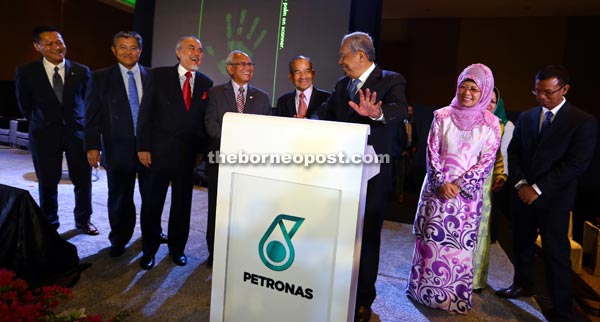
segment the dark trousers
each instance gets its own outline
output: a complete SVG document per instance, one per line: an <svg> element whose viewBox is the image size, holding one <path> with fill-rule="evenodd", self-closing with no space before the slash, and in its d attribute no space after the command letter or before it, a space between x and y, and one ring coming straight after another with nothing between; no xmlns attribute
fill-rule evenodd
<svg viewBox="0 0 600 322"><path fill-rule="evenodd" d="M130 240L134 231L136 220L136 210L134 202L134 196L136 177L137 175L139 188L141 192L144 181L144 168L137 159L137 153L129 163L112 166L108 166L107 170L108 192L108 214L111 230L109 234L109 239L112 246L119 247L124 247Z"/></svg>
<svg viewBox="0 0 600 322"><path fill-rule="evenodd" d="M213 163L207 162L206 167L206 171L208 178L208 202L207 221L206 240L208 248L209 256L211 259L213 255L214 245L215 232L216 212L217 193L218 179L218 175L219 169L218 163Z"/></svg>
<svg viewBox="0 0 600 322"><path fill-rule="evenodd" d="M82 136L75 132L69 131L59 126L54 126L48 130L36 133L30 133L29 145L36 174L38 180L40 207L51 224L59 225L58 210L58 186L62 173L63 152L67 161L69 177L74 186L75 202L74 214L76 226L88 223L92 214L91 195L91 168L88 163Z"/></svg>
<svg viewBox="0 0 600 322"><path fill-rule="evenodd" d="M378 273L381 238L381 232L387 206L388 195L391 189L391 183L389 179L391 174L391 170L389 166L382 165L380 173L373 178L368 183L363 226L363 230L359 272L357 290L356 307L361 306L370 307L375 299L376 295L376 289L375 285Z"/></svg>
<svg viewBox="0 0 600 322"><path fill-rule="evenodd" d="M161 222L161 217L169 185L171 182L171 203L168 227L168 244L170 253L175 256L179 256L183 254L189 235L191 206L193 186L193 161L186 167L162 167L154 164L154 157L153 163L147 173L142 189L142 203L140 219L142 234L142 248L145 256L154 256L160 245L160 235L162 231Z"/></svg>
<svg viewBox="0 0 600 322"><path fill-rule="evenodd" d="M538 233L538 228L542 239L542 251L545 268L546 282L550 298L557 313L565 318L569 318L572 312L573 293L572 288L572 269L570 259L570 243L568 239L569 211L552 207L540 208L537 200L533 205L529 206L522 203L515 194L513 200L513 216L512 221L514 248L514 261L515 271L514 282L527 287L533 287L533 265L535 249L535 243Z"/></svg>

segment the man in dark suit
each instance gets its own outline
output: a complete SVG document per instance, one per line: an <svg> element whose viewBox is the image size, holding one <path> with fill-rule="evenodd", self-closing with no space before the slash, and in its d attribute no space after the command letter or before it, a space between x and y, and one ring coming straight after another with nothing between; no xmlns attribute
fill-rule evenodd
<svg viewBox="0 0 600 322"><path fill-rule="evenodd" d="M139 160L147 168L147 174L142 187L142 203L140 219L141 223L143 255L140 262L141 268L148 270L155 265L155 255L161 242L161 216L168 188L171 182L171 205L168 228L168 247L175 265L184 266L188 263L184 250L189 235L194 169L202 153L206 153L207 147L204 126L204 115L208 100L208 92L214 83L211 79L197 70L202 63L203 51L201 43L196 37L181 37L176 46L176 54L180 63L172 67L161 67L152 69L147 91L145 90L139 113L137 127L137 147Z"/></svg>
<svg viewBox="0 0 600 322"><path fill-rule="evenodd" d="M508 288L497 291L497 295L506 298L514 298L533 295L533 260L535 247L534 243L539 232L541 236L548 290L553 307L546 315L552 321L571 321L573 295L571 282L572 274L570 259L570 243L568 239L569 215L574 205L577 182L577 177L583 173L591 162L594 152L597 122L593 117L566 101L564 97L570 89L568 71L562 66L551 65L543 68L536 74L534 94L540 106L522 112L518 119L508 151L509 172L514 184L512 210L515 273L512 285Z"/></svg>
<svg viewBox="0 0 600 322"><path fill-rule="evenodd" d="M214 243L218 174L218 164L214 153L219 151L220 147L222 124L224 114L228 112L267 115L271 115L271 106L269 97L267 93L250 85L254 70L254 64L251 59L246 53L239 50L233 50L226 59L226 69L231 78L229 82L211 88L205 119L205 125L209 140L209 148L210 152L207 164L208 186L208 213L206 238L209 252L209 256L207 260L207 265L212 266Z"/></svg>
<svg viewBox="0 0 600 322"><path fill-rule="evenodd" d="M310 118L322 103L330 96L329 92L317 88L313 86L313 81L315 73L312 63L309 57L303 56L294 56L289 63L289 72L288 77L295 87L295 90L280 97L277 102L276 115L287 117Z"/></svg>
<svg viewBox="0 0 600 322"><path fill-rule="evenodd" d="M65 153L68 166L69 176L74 185L75 205L74 211L76 228L89 235L98 235L98 229L89 221L92 213L91 196L91 168L87 162L83 139L84 114L85 108L84 103L91 88L91 74L87 66L65 59L66 46L59 31L53 27L41 26L33 30L33 47L44 57L40 60L17 68L15 77L16 95L21 112L29 122L29 145L38 182L40 206L50 223L55 229L59 227L57 192L62 172L63 153Z"/></svg>
<svg viewBox="0 0 600 322"><path fill-rule="evenodd" d="M138 160L135 139L135 127L144 86L147 82L148 68L138 65L138 61L142 50L142 37L135 31L120 31L113 38L111 49L118 63L113 66L93 72L93 88L86 110L85 139L88 162L92 167L97 168L100 162L107 169L108 189L108 214L111 230L109 237L111 244L109 255L113 257L121 256L125 250L125 245L130 241L135 227L136 217L136 210L134 202L136 175L141 188L144 178L144 168ZM102 150L102 161L100 157L100 150Z"/></svg>
<svg viewBox="0 0 600 322"><path fill-rule="evenodd" d="M406 186L413 188L416 186L415 173L413 163L413 159L417 151L417 142L418 138L416 130L414 126L413 117L413 107L410 105L407 106L407 118L399 122L398 123L397 140L393 146L394 154L393 152L392 158L394 169L393 169L395 180L395 194L399 204L404 203Z"/></svg>
<svg viewBox="0 0 600 322"><path fill-rule="evenodd" d="M374 63L375 51L371 37L364 32L354 32L343 37L339 61L346 75L338 80L330 97L319 109L313 118L343 122L369 124L371 129L367 144L371 144L377 154L390 154L397 126L393 123L406 118L407 102L405 94L406 80L402 75L394 72L383 70ZM376 296L375 284L378 272L381 231L389 194L392 188L391 164L382 163L379 174L368 181L364 218L355 314L355 321L368 321L371 316L371 306Z"/></svg>

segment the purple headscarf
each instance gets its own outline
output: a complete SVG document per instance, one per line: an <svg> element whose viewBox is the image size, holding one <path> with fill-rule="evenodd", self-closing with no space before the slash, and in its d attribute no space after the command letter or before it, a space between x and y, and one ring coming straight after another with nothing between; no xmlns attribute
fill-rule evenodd
<svg viewBox="0 0 600 322"><path fill-rule="evenodd" d="M451 109L450 115L454 123L460 130L467 131L477 126L480 126L486 123L487 107L491 100L494 86L494 79L491 70L486 66L482 64L472 64L464 69L458 78L457 83L456 93L450 105ZM459 92L459 88L462 82L469 79L474 81L481 91L481 96L478 102L473 107L465 107L461 105L458 99Z"/></svg>

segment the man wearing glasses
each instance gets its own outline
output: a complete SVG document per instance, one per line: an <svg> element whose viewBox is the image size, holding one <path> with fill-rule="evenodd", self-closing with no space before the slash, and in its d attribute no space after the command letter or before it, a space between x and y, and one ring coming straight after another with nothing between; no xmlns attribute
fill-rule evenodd
<svg viewBox="0 0 600 322"><path fill-rule="evenodd" d="M248 54L239 50L233 50L226 59L226 69L232 80L212 88L209 94L209 101L205 117L205 126L209 139L209 150L214 153L220 150L221 133L223 117L226 112L232 112L265 115L271 115L271 106L268 94L264 91L249 85L254 73L254 64ZM218 164L207 161L208 189L208 213L206 238L209 252L209 256L207 260L207 265L212 266L214 243L218 174Z"/></svg>
<svg viewBox="0 0 600 322"><path fill-rule="evenodd" d="M86 109L85 139L88 163L96 169L100 163L106 168L108 185L108 214L111 230L109 234L111 245L109 255L113 257L121 256L125 251L125 247L130 240L134 231L136 220L136 208L134 202L134 195L136 176L141 187L145 177L145 171L137 156L135 131L140 103L143 95L143 88L148 82L149 69L138 64L142 49L142 37L135 31L121 31L114 35L111 49L117 61L113 66L98 70L93 73L94 88ZM162 235L161 242L166 243L166 235ZM99 157L102 148L102 161Z"/></svg>
<svg viewBox="0 0 600 322"><path fill-rule="evenodd" d="M89 235L99 235L98 229L89 221L92 213L91 196L91 168L87 162L83 139L83 132L85 108L84 103L91 88L91 73L87 66L66 59L66 45L58 29L47 26L40 26L33 30L33 48L42 55L42 59L18 68L15 75L16 95L18 104L22 114L29 122L29 145L38 182L40 206L53 228L59 229L58 204L58 184L61 178L63 157L64 152L68 164L69 178L73 182L75 195L75 205L74 212L76 228Z"/></svg>
<svg viewBox="0 0 600 322"><path fill-rule="evenodd" d="M514 188L512 208L512 218L515 272L512 286L495 292L498 296L510 299L533 296L533 266L535 243L538 232L541 236L543 256L545 262L547 286L553 307L546 315L550 321L572 321L572 310L573 294L571 280L570 245L568 234L570 212L574 207L577 179L588 167L593 157L597 130L596 120L590 115L566 101L565 96L570 88L568 72L563 66L551 65L543 68L537 73L533 92L539 105L520 114L508 149L509 171Z"/></svg>

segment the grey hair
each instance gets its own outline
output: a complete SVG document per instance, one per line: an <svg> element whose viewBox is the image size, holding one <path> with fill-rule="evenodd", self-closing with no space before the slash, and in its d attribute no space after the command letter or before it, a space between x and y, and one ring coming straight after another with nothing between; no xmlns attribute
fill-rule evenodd
<svg viewBox="0 0 600 322"><path fill-rule="evenodd" d="M246 56L250 58L249 55L244 52L240 50L235 50L231 52L230 52L226 59L226 64L229 65L233 64L234 63L233 59L236 54L241 54Z"/></svg>
<svg viewBox="0 0 600 322"><path fill-rule="evenodd" d="M342 40L341 45L342 47L347 40L348 47L353 54L361 50L365 53L369 61L375 61L375 50L372 39L370 35L366 33L358 31L345 35Z"/></svg>
<svg viewBox="0 0 600 322"><path fill-rule="evenodd" d="M197 37L193 36L184 36L180 38L179 39L176 45L176 51L181 49L181 44L187 39L193 39L197 41L197 42L201 44L200 40Z"/></svg>

